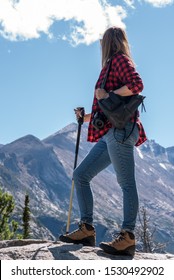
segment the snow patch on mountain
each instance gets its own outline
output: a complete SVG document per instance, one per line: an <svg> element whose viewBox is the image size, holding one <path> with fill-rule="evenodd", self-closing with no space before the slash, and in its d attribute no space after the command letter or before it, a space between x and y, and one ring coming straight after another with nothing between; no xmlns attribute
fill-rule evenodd
<svg viewBox="0 0 174 280"><path fill-rule="evenodd" d="M164 163L159 163L159 164L163 169L167 170L167 168Z"/></svg>
<svg viewBox="0 0 174 280"><path fill-rule="evenodd" d="M137 147L137 151L140 158L143 159L144 157L140 149L138 148Z"/></svg>

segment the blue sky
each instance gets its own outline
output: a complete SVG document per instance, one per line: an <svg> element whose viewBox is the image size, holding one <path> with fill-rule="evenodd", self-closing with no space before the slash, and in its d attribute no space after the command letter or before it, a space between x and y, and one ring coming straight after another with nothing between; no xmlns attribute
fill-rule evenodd
<svg viewBox="0 0 174 280"><path fill-rule="evenodd" d="M146 97L145 103L147 112L140 116L149 139L153 139L164 147L174 146L173 113L174 96L173 92L174 60L174 34L173 30L174 22L174 0L168 0L73 0L21 0L17 1L7 0L0 0L0 94L1 98L0 117L0 144L6 144L28 134L32 134L42 140L72 122L76 121L73 109L78 106L84 106L87 113L90 113L95 83L101 69L101 56L99 39L106 28L115 25L120 25L126 29L131 47L131 51L138 70L144 82L144 89L143 93Z"/></svg>

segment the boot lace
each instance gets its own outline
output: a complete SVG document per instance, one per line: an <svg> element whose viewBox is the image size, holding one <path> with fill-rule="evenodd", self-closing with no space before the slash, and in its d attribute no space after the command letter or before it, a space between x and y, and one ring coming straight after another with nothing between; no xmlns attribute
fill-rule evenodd
<svg viewBox="0 0 174 280"><path fill-rule="evenodd" d="M125 239L124 234L124 232L120 232L116 237L114 241L113 242L112 241L113 245L117 243L117 244Z"/></svg>

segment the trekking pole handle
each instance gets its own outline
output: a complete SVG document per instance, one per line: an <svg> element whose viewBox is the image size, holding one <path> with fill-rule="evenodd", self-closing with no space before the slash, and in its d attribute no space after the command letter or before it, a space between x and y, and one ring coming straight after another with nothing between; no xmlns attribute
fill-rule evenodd
<svg viewBox="0 0 174 280"><path fill-rule="evenodd" d="M78 108L74 109L76 116L78 124L82 124L81 125L84 123L84 119L85 111L84 107L76 107Z"/></svg>

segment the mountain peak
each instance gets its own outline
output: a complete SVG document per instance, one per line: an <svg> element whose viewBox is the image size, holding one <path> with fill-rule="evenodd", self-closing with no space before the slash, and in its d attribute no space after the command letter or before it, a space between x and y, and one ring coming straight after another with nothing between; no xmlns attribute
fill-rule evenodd
<svg viewBox="0 0 174 280"><path fill-rule="evenodd" d="M149 140L147 141L142 145L141 150L145 152L149 153L154 156L155 156L155 157L166 153L166 149L157 143L156 144L155 140Z"/></svg>
<svg viewBox="0 0 174 280"><path fill-rule="evenodd" d="M17 141L28 143L30 143L30 144L34 142L35 143L41 144L39 143L41 143L40 139L30 134L27 135L22 137L16 140Z"/></svg>
<svg viewBox="0 0 174 280"><path fill-rule="evenodd" d="M50 142L50 140L55 139L53 138L57 138L57 135L59 138L59 135L66 133L73 132L77 130L77 125L76 123L72 123L68 125L61 129L55 133L44 139L43 138L43 142Z"/></svg>
<svg viewBox="0 0 174 280"><path fill-rule="evenodd" d="M1 147L1 151L5 152L7 151L11 153L20 153L24 150L30 149L31 147L42 146L43 146L42 140L41 142L37 137L36 137L32 135L28 134L28 135L22 137L8 144Z"/></svg>

